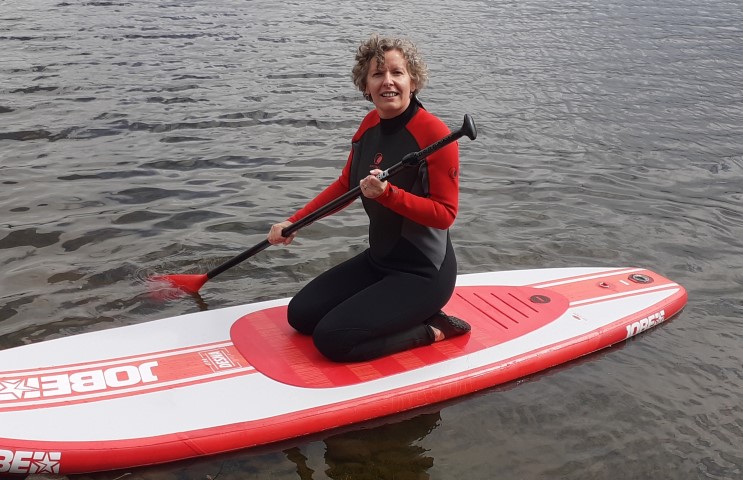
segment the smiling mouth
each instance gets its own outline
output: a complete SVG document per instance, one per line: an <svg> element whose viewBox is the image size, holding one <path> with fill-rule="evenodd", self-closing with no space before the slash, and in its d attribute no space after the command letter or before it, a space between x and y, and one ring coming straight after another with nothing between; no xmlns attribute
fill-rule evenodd
<svg viewBox="0 0 743 480"><path fill-rule="evenodd" d="M399 95L399 93L395 92L386 92L381 94L382 97L389 98L394 97Z"/></svg>

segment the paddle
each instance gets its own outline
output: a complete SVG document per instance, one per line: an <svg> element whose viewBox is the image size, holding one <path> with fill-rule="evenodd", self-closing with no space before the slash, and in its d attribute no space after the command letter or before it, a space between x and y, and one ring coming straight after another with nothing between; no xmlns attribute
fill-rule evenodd
<svg viewBox="0 0 743 480"><path fill-rule="evenodd" d="M163 275L151 277L152 281L166 282L186 292L195 293L209 280L271 246L267 239L248 249L204 274L185 274ZM385 180L406 168L417 165L429 155L464 136L474 140L477 135L476 127L471 116L466 114L461 128L419 151L409 153L399 162L377 175L378 179ZM362 193L359 185L344 194L303 218L283 229L281 234L285 237L348 204Z"/></svg>

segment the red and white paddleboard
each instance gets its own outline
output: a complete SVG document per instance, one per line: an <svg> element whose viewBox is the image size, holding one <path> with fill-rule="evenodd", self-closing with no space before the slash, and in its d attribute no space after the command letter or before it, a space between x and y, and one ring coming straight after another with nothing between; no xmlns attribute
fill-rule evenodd
<svg viewBox="0 0 743 480"><path fill-rule="evenodd" d="M85 334L0 351L0 474L75 473L126 468L234 450L281 440L391 414L456 397L531 374L622 341L668 319L683 308L688 297L683 287L653 272L638 268L561 268L460 275L454 296L444 310L471 323L471 334L365 363L337 364L325 360L313 347L310 339L293 332L284 320L288 298L191 314L141 324Z"/></svg>

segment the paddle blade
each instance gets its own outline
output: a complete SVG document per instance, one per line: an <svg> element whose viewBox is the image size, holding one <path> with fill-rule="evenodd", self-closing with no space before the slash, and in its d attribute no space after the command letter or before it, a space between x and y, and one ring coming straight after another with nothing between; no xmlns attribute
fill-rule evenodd
<svg viewBox="0 0 743 480"><path fill-rule="evenodd" d="M177 274L175 275L160 275L151 277L151 281L167 283L183 291L190 293L196 293L205 284L209 277L205 274Z"/></svg>

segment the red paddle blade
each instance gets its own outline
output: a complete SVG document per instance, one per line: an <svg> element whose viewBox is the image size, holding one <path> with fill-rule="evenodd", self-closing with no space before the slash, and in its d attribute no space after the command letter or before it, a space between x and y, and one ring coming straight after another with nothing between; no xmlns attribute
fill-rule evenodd
<svg viewBox="0 0 743 480"><path fill-rule="evenodd" d="M205 274L177 274L175 275L160 275L151 277L151 280L157 282L167 282L172 286L189 293L196 293L205 284L209 277Z"/></svg>

